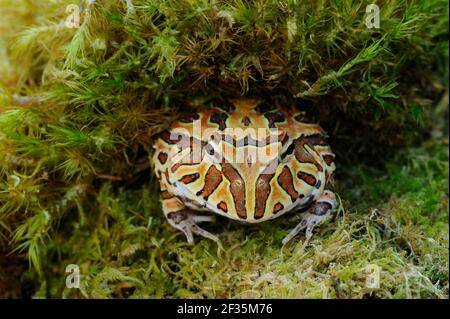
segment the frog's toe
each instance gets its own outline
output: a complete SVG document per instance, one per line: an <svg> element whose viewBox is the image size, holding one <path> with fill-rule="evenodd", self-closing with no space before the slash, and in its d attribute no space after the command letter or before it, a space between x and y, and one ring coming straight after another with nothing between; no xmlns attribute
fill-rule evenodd
<svg viewBox="0 0 450 319"><path fill-rule="evenodd" d="M181 229L185 235L189 244L193 244L194 240L193 239L193 233L204 237L212 240L216 242L219 242L219 238L211 233L200 227L192 221L186 221L181 227Z"/></svg>
<svg viewBox="0 0 450 319"><path fill-rule="evenodd" d="M312 232L315 226L316 226L322 223L322 222L327 216L328 215L323 215L307 214L307 216L305 216L306 221L307 219L306 225L307 223L305 234L307 238L310 238L312 236Z"/></svg>
<svg viewBox="0 0 450 319"><path fill-rule="evenodd" d="M194 223L191 227L191 230L198 235L200 235L204 237L212 240L216 242L219 242L219 238L211 233L207 231L195 224Z"/></svg>
<svg viewBox="0 0 450 319"><path fill-rule="evenodd" d="M193 216L193 220L195 223L208 222L213 222L215 221L215 217L212 215L195 215Z"/></svg>
<svg viewBox="0 0 450 319"><path fill-rule="evenodd" d="M184 211L180 212L172 213L168 215L168 219L172 226L180 230L184 233L189 244L192 244L194 241L193 234L197 234L214 241L219 242L219 238L211 233L202 228L197 225L197 223L204 222L210 222L214 221L214 216L201 215L197 215Z"/></svg>
<svg viewBox="0 0 450 319"><path fill-rule="evenodd" d="M193 239L193 235L190 227L186 226L184 226L179 229L185 234L187 241L189 244L193 244L194 240Z"/></svg>
<svg viewBox="0 0 450 319"><path fill-rule="evenodd" d="M300 223L282 240L282 244L284 245L285 244L291 240L299 233L306 228L305 234L308 239L312 236L312 232L315 226L321 223L326 217L326 215L323 215L319 216L314 214L308 213L304 213L303 217Z"/></svg>
<svg viewBox="0 0 450 319"><path fill-rule="evenodd" d="M283 246L285 244L291 240L300 232L304 229L305 229L307 225L307 221L304 219L293 229L290 232L282 241Z"/></svg>
<svg viewBox="0 0 450 319"><path fill-rule="evenodd" d="M311 238L314 227L320 224L330 213L332 209L337 206L335 194L331 191L325 190L318 200L315 202L309 210L302 214L302 219L300 223L283 239L282 243L285 244L288 242L304 229L306 228L305 234L307 238Z"/></svg>

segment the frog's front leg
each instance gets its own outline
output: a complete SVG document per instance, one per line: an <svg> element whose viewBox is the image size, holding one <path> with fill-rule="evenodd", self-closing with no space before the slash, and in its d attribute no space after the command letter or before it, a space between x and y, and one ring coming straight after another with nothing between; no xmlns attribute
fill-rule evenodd
<svg viewBox="0 0 450 319"><path fill-rule="evenodd" d="M214 221L213 216L201 216L197 215L192 211L188 209L178 197L174 196L166 195L170 198L163 198L162 203L163 211L169 223L175 228L183 232L187 239L188 243L193 244L193 233L197 234L214 241L219 242L219 238L207 231L197 225L197 223L204 222L209 222Z"/></svg>
<svg viewBox="0 0 450 319"><path fill-rule="evenodd" d="M301 231L306 228L306 235L308 238L311 237L313 228L322 222L329 214L332 209L335 208L337 203L335 195L332 191L328 190L324 190L322 194L311 206L309 210L305 212L300 223L283 239L282 243L285 244L293 238Z"/></svg>

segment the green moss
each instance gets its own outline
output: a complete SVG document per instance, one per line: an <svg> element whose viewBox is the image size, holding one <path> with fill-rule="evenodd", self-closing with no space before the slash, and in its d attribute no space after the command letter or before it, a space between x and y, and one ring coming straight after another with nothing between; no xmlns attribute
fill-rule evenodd
<svg viewBox="0 0 450 319"><path fill-rule="evenodd" d="M19 296L17 282L32 287L27 294L37 297L184 297L419 298L448 298L448 129L444 119L448 117L448 3L444 1L378 1L381 11L381 29L367 29L364 23L366 2L346 1L148 1L84 1L80 28L67 28L65 7L74 1L0 1L0 197L0 286L1 296ZM180 111L196 109L213 97L223 98L246 95L290 103L317 117L330 134L338 162L336 185L343 204L336 218L322 226L308 242L303 235L283 248L280 241L296 223L285 218L254 226L242 226L219 217L209 228L221 237L222 246L198 238L195 246L186 245L183 235L171 229L162 215L156 186L148 160L153 135L163 130ZM82 277L80 290L64 288L65 266L72 263L80 265ZM381 267L380 288L367 288L366 281L370 264Z"/></svg>

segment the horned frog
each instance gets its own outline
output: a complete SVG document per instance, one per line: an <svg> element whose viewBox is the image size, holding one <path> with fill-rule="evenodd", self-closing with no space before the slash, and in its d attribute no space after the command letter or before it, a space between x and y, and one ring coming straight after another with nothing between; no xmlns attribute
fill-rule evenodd
<svg viewBox="0 0 450 319"><path fill-rule="evenodd" d="M161 133L153 146L155 150L152 160L160 184L163 213L171 225L184 233L189 243L193 243L193 233L197 234L215 241L219 241L218 237L197 225L202 222L210 222L215 220L213 215L217 214L245 223L259 223L273 219L291 211L298 211L303 219L283 240L284 245L306 227L306 235L311 236L313 228L322 222L336 205L336 197L330 187L335 166L334 161L335 157L327 141L327 135L320 126L308 120L305 113L254 99L233 99L228 103L214 102L207 110L185 116L173 123L170 129ZM205 212L201 216L195 212Z"/></svg>

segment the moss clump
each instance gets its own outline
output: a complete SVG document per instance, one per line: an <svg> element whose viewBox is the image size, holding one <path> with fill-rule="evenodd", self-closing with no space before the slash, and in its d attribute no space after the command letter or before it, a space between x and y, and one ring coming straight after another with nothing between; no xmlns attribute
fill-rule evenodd
<svg viewBox="0 0 450 319"><path fill-rule="evenodd" d="M74 1L0 1L2 16L0 23L0 261L0 287L13 287L20 275L24 294L40 297L185 297L189 296L226 297L443 297L448 296L446 211L449 199L444 183L448 178L447 153L443 150L441 122L449 103L442 94L448 81L448 3L444 1L379 1L381 29L367 29L364 23L366 2L346 1L160 1L80 1L80 26L68 29L66 8ZM148 161L152 136L163 129L180 111L199 108L204 101L243 94L295 104L318 118L331 135L339 162L337 185L346 210L333 223L325 224L308 245L302 241L283 248L278 243L291 226L287 220L245 228L221 219L211 230L221 233L223 248L202 240L194 247L188 247L178 234L171 232L163 219ZM69 290L60 285L67 263L79 264L83 274L81 290ZM370 263L382 267L381 289L366 290L362 270ZM416 146L426 139L437 146L423 145L404 152L411 157L396 164L379 165L389 160L398 145ZM5 267L5 254L12 258L17 267ZM20 289L7 288L10 296L18 296ZM378 168L365 165L376 157Z"/></svg>

